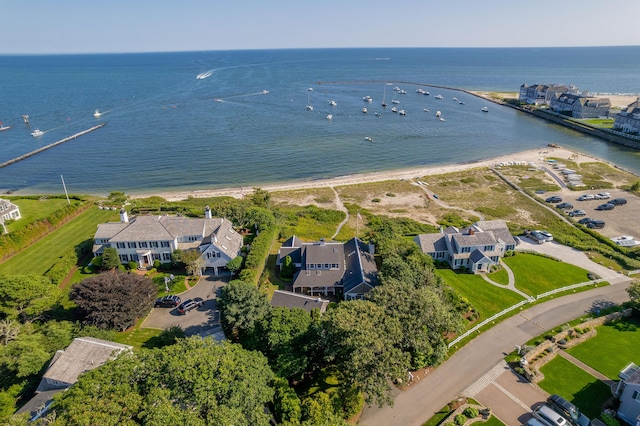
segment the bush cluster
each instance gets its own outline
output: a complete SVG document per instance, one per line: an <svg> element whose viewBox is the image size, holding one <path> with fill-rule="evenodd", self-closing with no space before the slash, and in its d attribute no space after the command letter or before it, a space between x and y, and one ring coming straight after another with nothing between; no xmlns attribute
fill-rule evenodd
<svg viewBox="0 0 640 426"><path fill-rule="evenodd" d="M76 254L75 249L74 251L70 251L61 257L59 261L54 264L50 269L46 271L44 275L50 278L53 284L60 285L69 272L77 265L78 261L78 257Z"/></svg>
<svg viewBox="0 0 640 426"><path fill-rule="evenodd" d="M256 284L263 271L272 244L278 235L278 231L277 227L273 226L263 230L253 241L251 245L251 249L246 258L245 263L245 268L241 273L240 271L239 279L246 282L250 282Z"/></svg>

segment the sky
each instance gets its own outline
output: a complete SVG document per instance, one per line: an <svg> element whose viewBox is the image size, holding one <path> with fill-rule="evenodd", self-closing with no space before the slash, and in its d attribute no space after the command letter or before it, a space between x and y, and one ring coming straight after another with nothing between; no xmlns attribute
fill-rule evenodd
<svg viewBox="0 0 640 426"><path fill-rule="evenodd" d="M300 48L400 47L520 47L640 45L640 32L637 27L640 10L640 0L437 0L325 0L313 2L306 0L142 0L0 0L0 54L40 54L141 52Z"/></svg>

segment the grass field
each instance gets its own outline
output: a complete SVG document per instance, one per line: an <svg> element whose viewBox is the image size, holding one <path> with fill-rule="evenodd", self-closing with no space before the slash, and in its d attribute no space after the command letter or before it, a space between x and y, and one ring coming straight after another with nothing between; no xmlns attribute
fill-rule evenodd
<svg viewBox="0 0 640 426"><path fill-rule="evenodd" d="M470 301L480 315L480 321L490 317L496 313L523 300L521 296L510 290L500 288L488 283L484 279L477 275L467 274L458 274L448 269L439 269L435 272L446 281L445 282L456 290L461 296Z"/></svg>
<svg viewBox="0 0 640 426"><path fill-rule="evenodd" d="M602 406L607 399L611 396L611 391L607 385L565 359L558 356L540 369L546 378L537 384L550 394L557 394L576 405L584 414L590 418L594 418L599 416L602 410Z"/></svg>
<svg viewBox="0 0 640 426"><path fill-rule="evenodd" d="M583 269L564 262L560 262L540 256L522 253L511 257L505 257L503 260L514 273L517 288L532 296L535 296L554 289L570 285L588 281L587 271Z"/></svg>
<svg viewBox="0 0 640 426"><path fill-rule="evenodd" d="M16 198L11 201L20 208L21 219L15 221L8 226L8 231L11 232L24 228L34 221L45 218L46 217L55 211L65 207L67 203L66 199L58 198L28 199ZM71 200L72 205L76 205L81 202L77 200Z"/></svg>
<svg viewBox="0 0 640 426"><path fill-rule="evenodd" d="M625 319L614 323L611 323L598 327L596 336L567 351L572 355L611 379L616 380L620 371L631 362L640 365L640 323L637 319Z"/></svg>
<svg viewBox="0 0 640 426"><path fill-rule="evenodd" d="M9 259L0 265L0 274L35 274L42 275L67 252L74 249L77 245L88 239L93 239L96 230L97 224L117 219L117 212L108 210L102 210L92 207L79 215L63 226Z"/></svg>

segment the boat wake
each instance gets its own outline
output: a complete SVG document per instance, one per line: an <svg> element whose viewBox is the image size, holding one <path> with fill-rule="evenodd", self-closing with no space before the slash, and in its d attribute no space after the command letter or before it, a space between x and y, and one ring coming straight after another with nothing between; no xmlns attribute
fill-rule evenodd
<svg viewBox="0 0 640 426"><path fill-rule="evenodd" d="M199 74L195 77L198 79L205 79L209 77L213 74L214 70L213 69Z"/></svg>

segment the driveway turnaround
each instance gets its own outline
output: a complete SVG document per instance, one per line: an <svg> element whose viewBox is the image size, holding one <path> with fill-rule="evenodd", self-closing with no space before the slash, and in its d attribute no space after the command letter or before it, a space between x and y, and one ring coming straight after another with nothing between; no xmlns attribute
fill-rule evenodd
<svg viewBox="0 0 640 426"><path fill-rule="evenodd" d="M626 289L630 280L626 277L615 274L616 284L552 299L547 302L524 309L520 313L509 318L479 336L467 344L442 364L417 383L395 396L393 407L366 407L359 424L372 426L403 425L421 425L447 404L461 395L468 388L501 362L506 354L510 353L515 347L544 332L599 308L621 303L629 299ZM489 402L489 406L493 408L504 400L510 400L523 410L518 416L516 407L511 414L504 414L507 425L515 425L523 419L527 419L525 407L531 408L531 400L544 401L538 397L531 398L523 396L520 400L523 404L516 403L506 392L503 396L495 394L496 402ZM506 389L501 378L485 388L478 395L486 401L493 401L488 395L485 400L482 392L498 389L495 383ZM518 420L512 424L514 414ZM515 396L520 391L509 392Z"/></svg>

